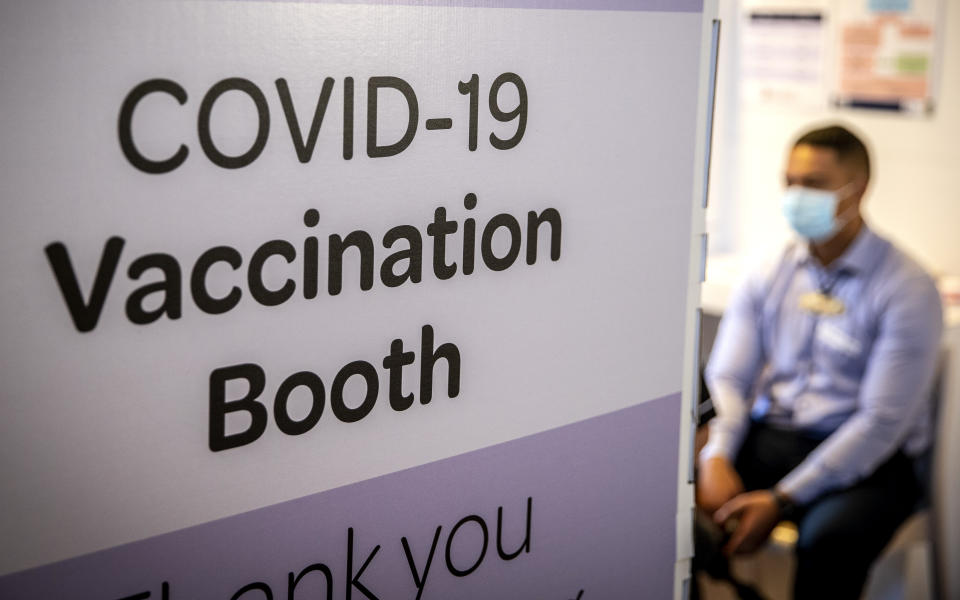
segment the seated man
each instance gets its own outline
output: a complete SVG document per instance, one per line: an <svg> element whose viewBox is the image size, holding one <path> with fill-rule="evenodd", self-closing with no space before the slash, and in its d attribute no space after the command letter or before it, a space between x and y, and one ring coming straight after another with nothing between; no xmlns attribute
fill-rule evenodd
<svg viewBox="0 0 960 600"><path fill-rule="evenodd" d="M778 521L788 517L799 525L795 598L858 598L872 562L916 505L920 490L909 459L927 448L931 434L929 390L937 358L942 325L940 298L931 278L913 261L865 225L859 208L871 174L865 144L843 127L829 127L808 132L797 140L788 157L782 212L801 239L788 245L768 266L751 274L733 295L721 323L706 376L718 416L710 423L709 440L698 458L697 504L730 533L723 550L727 555L750 552L762 544ZM903 198L905 202L922 202L921 198Z"/></svg>

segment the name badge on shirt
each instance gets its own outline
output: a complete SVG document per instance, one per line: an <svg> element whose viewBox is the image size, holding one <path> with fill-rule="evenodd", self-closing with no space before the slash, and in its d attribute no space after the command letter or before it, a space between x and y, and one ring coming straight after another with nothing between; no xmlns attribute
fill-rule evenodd
<svg viewBox="0 0 960 600"><path fill-rule="evenodd" d="M799 303L800 308L807 311L815 314L832 315L839 315L844 313L845 309L844 303L838 299L819 292L809 292L800 296Z"/></svg>

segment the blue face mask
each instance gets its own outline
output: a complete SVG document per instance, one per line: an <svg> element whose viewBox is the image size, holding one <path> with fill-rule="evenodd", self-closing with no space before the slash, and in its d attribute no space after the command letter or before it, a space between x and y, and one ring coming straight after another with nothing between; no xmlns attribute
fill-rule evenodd
<svg viewBox="0 0 960 600"><path fill-rule="evenodd" d="M852 183L833 191L794 186L789 187L784 193L782 199L782 210L785 217L793 229L801 236L811 241L823 241L832 237L847 223L848 219L840 220L836 214L836 208L839 201L847 196L846 191Z"/></svg>

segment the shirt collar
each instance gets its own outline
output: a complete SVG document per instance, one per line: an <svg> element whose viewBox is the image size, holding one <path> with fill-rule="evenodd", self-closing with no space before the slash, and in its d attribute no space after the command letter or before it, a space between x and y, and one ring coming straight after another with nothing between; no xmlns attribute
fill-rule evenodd
<svg viewBox="0 0 960 600"><path fill-rule="evenodd" d="M869 270L881 253L882 240L864 223L856 237L851 244L839 258L830 265L828 271L856 273ZM808 243L797 243L796 248L796 259L799 264L805 264L809 263L821 268L820 262L816 262L811 254Z"/></svg>

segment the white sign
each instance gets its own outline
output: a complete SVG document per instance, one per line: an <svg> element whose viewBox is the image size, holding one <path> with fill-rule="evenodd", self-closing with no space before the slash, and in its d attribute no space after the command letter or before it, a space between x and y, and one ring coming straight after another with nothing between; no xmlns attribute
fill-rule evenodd
<svg viewBox="0 0 960 600"><path fill-rule="evenodd" d="M656 1L604 2L587 11L548 9L549 2L515 2L517 8L418 6L251 2L21 2L0 8L2 222L0 269L6 284L1 300L0 538L0 595L4 597L151 598L276 598L335 590L336 597L469 597L496 588L524 597L611 597L609 593L671 589L680 413L702 29L699 2L671 3L672 10L650 12Z"/></svg>

